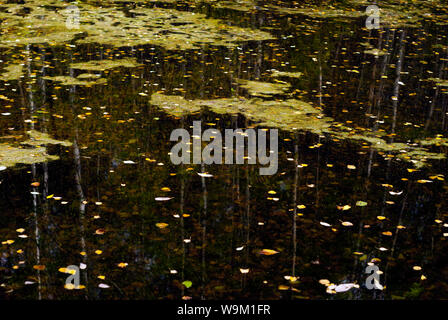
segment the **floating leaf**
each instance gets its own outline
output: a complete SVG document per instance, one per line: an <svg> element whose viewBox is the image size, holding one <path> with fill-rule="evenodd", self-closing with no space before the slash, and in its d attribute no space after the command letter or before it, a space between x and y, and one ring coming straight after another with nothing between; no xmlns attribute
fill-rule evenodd
<svg viewBox="0 0 448 320"><path fill-rule="evenodd" d="M197 173L198 175L202 177L207 178L213 177L213 175L208 173Z"/></svg>
<svg viewBox="0 0 448 320"><path fill-rule="evenodd" d="M45 270L46 266L44 265L34 265L33 268L40 271Z"/></svg>
<svg viewBox="0 0 448 320"><path fill-rule="evenodd" d="M158 201L167 201L172 199L172 197L156 197L155 200Z"/></svg>
<svg viewBox="0 0 448 320"><path fill-rule="evenodd" d="M265 255L274 255L279 253L280 252L270 249L262 249L260 252L260 254Z"/></svg>
<svg viewBox="0 0 448 320"><path fill-rule="evenodd" d="M343 284L338 285L333 289L338 293L345 292L357 286L353 283L345 283Z"/></svg>

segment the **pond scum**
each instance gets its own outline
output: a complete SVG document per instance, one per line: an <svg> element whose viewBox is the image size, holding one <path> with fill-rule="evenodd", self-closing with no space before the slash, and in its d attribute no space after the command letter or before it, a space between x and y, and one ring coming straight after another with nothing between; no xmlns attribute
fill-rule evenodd
<svg viewBox="0 0 448 320"><path fill-rule="evenodd" d="M61 141L50 138L48 134L39 132L34 130L31 130L27 132L29 138L19 143L11 143L1 141L6 139L4 137L0 137L0 167L11 167L17 164L32 164L54 160L58 160L60 157L53 155L48 155L46 145L59 145L67 147L71 146L72 143L65 141ZM7 137L8 141L11 138Z"/></svg>
<svg viewBox="0 0 448 320"><path fill-rule="evenodd" d="M151 151L143 151L139 142L138 130L150 129L157 133L159 120L170 120L170 124L176 125L198 115L212 115L207 125L214 127L221 118L231 119L233 125L236 117L241 116L249 127L280 128L285 142L291 142L290 138L299 132L303 143L308 143L307 137L312 136L318 141L306 147L305 155L310 149L322 147L324 141L338 145L344 141L359 154L376 151L385 160L394 160L393 164L404 163L407 167L399 169L411 173L428 166L427 174L431 180L423 179L415 180L420 183L444 181L444 175L431 172L433 166L440 170L440 160L445 159L448 145L448 138L429 129L430 125L406 123L403 125L412 128L402 135L402 131L395 130L395 117L389 129L378 129L379 125L386 117L382 120L366 105L355 101L353 109L346 105L336 106L343 116L337 113L330 113L331 109L326 107L322 100L325 95L320 91L326 87L328 92L336 84L322 80L322 66L327 63L323 48L329 51L332 49L343 57L341 65L330 67L346 75L351 74L355 80L363 79L363 67L342 65L350 60L344 58L352 51L374 64L372 77L381 86L383 80L387 79L385 70L390 61L405 54L399 50L393 50L384 44L397 35L399 28L419 28L427 24L442 28L448 24L447 8L443 1L404 1L386 1L380 5L382 28L378 48L369 42L374 38L373 32L362 30L367 36L362 36L363 42L355 50L343 44L343 38L356 33L352 30L347 31L347 25L361 24L366 15L364 9L371 1L349 0L340 5L293 5L289 2L276 1L230 0L223 1L211 0L178 1L174 0L132 0L67 2L52 0L26 0L21 2L13 1L4 1L0 3L0 17L1 25L0 48L6 58L0 69L0 81L5 89L0 98L4 108L1 119L14 119L2 122L4 132L8 131L23 130L22 134L0 136L0 171L16 168L5 172L13 174L23 169L23 165L30 165L52 161L61 160L61 155L71 149L75 158L70 160L74 168L75 199L79 204L79 208L72 207L70 212L71 216L79 217L82 251L77 252L86 267L89 249L90 258L107 256L98 265L111 258L110 253L103 255L103 250L96 248L107 243L107 233L118 235L116 242L125 243L128 239L131 227L123 232L114 224L94 228L93 237L103 237L87 248L84 237L85 217L92 225L98 221L100 225L102 214L115 222L116 217L125 219L138 217L141 212L147 215L144 219L175 218L184 227L184 221L196 219L201 220L192 229L197 228L205 240L205 218L207 211L207 198L206 181L214 181L216 177L200 168L181 168L180 173L176 173L163 162L155 159L156 151L165 151L165 141L145 141ZM294 164L294 172L280 172L278 181L269 186L267 181L250 181L249 172L245 178L239 171L227 180L233 182L247 179L246 197L250 198L249 183L271 188L267 193L263 189L262 199L276 204L284 193L289 193L294 189L293 207L289 204L272 211L270 206L256 213L257 227L264 227L263 214L270 215L265 220L276 218L286 212L288 223L292 220L296 229L297 219L301 218L302 227L315 233L317 226L329 231L313 237L319 239L319 246L343 230L352 227L353 223L341 216L355 208L361 222L367 212L362 208L371 206L372 201L366 201L370 193L382 201L381 213L375 213L373 220L380 224L380 237L390 237L394 234L384 226L392 220L384 214L386 204L390 206L397 204L390 199L386 200L386 196L400 196L404 191L398 191L389 180L396 173L388 161L387 173L378 180L381 192L366 184L371 180L357 180L353 193L362 189L357 195L349 195L352 206L341 202L353 180L345 180L345 186L341 182L340 189L330 189L328 202L337 203L333 211L325 209L327 204L318 203L320 194L333 183L339 183L338 178L345 179L357 166L344 163L353 159L343 159L346 176L339 177L340 172L331 173L328 185L317 186L321 172L303 174L300 170L310 165L301 161L299 157L293 158L290 151L284 160ZM291 49L296 45L288 42L287 32L280 32L278 25L274 24L258 28L257 23L233 23L229 16L236 13L243 16L262 13L272 14L281 19L281 26L288 30L306 29L302 34L309 35L315 33L322 22L329 23L330 30L335 27L335 21L340 31L333 37L340 40L338 47L327 47L327 39L324 31L318 51L303 49L300 58L290 63L280 62L281 51L276 47L279 41L285 41ZM157 168L165 168L170 178L180 176L184 177L193 172L196 179L199 175L203 193L199 202L203 208L191 207L184 206L184 194L192 191L182 185L182 191L175 196L160 196L169 194L172 190L167 186L149 191L148 183L159 184L162 174L155 174L149 178L140 172L117 178L113 175L124 168L136 168L146 170L145 165L153 165ZM222 65L232 58L212 60L219 54L218 50L235 50L237 56L243 53L242 47L248 48L248 56L257 56L257 52L266 42L273 51L272 55L265 53L260 54L261 58L270 62L262 67L269 71L262 72L230 74ZM203 89L197 91L186 84L204 82L206 68L196 73L183 73L179 76L180 80L168 73L175 73L181 68L188 69L190 51L204 56L205 50L210 50L212 58L203 65L212 66L218 62L215 71L224 72L227 83L213 82L223 91L215 90L212 94ZM444 61L439 72L429 72L420 78L423 95L427 98L426 86L435 91L434 98L447 93L448 81L444 72L447 65ZM86 216L87 196L81 182L81 160L88 164L95 163L98 167L91 166L85 175L85 180L93 179L91 194L96 194L97 200L93 201L95 208ZM281 281L286 280L287 285L275 285L275 290L299 294L299 298L307 298L305 293L301 293L294 286L301 284L296 273L296 252L294 252L292 275L282 275ZM365 237L368 244L377 247L379 251L388 251L381 244L377 234L370 236L365 236L374 223L369 224L360 222L359 233L352 236L357 246ZM146 48L150 51L163 50L165 62L182 57L182 63L170 69L149 70L162 63L142 55ZM150 242L152 246L163 238L169 231L171 224L159 221L155 223L151 220ZM346 287L340 287L326 279L321 279L318 283L325 286L328 294L342 293L353 288L359 288L359 284L345 283ZM282 243L273 249L260 249L256 247L250 249L259 256L269 256L280 255L289 244ZM76 5L79 10L80 26L73 28L67 24L68 13L66 9L70 5ZM353 252L348 246L344 250L351 256L359 257L359 261L375 263L380 261L373 254L361 252L361 248ZM42 282L40 276L46 267L40 259L32 269L38 274L27 279L26 284L39 283L39 291ZM142 80L144 74L159 73L169 79L158 78L160 83L145 81L143 89L138 87L136 79ZM175 284L183 299L191 299L185 291L196 284L184 279L183 270L181 282ZM398 220L398 224L392 226L396 233L393 241L391 258L396 245L398 231L406 229L402 222L402 214L405 210L407 193ZM318 79L320 89L304 90L296 89L297 85L310 80L313 75ZM312 190L308 198L316 197L314 217L309 216L308 208L304 203L309 200L303 190ZM181 202L173 209L155 207L153 202L166 203L175 198L182 198ZM105 284L109 279L104 274L109 270L103 270L94 276L102 282L97 287L103 289L111 289L112 285ZM396 77L393 81L397 91L402 82L398 59L392 68ZM440 219L440 215L444 215L443 200L435 206L434 212L438 215L435 221L437 225L447 227ZM104 195L100 195L99 187L101 183L100 172L106 176L105 180L113 186ZM191 241L182 229L182 269L185 264L186 247ZM55 124L48 118L63 121L74 130L68 133L61 129L54 129ZM249 217L250 200L247 200L247 221L234 221L232 216L232 226L247 223L247 242L250 234ZM194 255L199 253L205 258L205 245L196 242L188 254ZM153 260L139 253L140 247L135 250L145 264L145 271L152 270ZM131 226L143 227L136 232L139 244L145 232L143 218ZM123 191L127 189L126 178L130 183L137 181L143 192ZM43 59L40 53L46 49L58 63L54 65ZM412 52L412 56L422 65L428 64L425 54ZM123 149L104 144L105 140L114 138L124 145ZM239 270L240 274L245 275L254 269L247 260ZM396 107L393 103L399 99L395 91L386 107L396 113ZM417 285L402 297L414 297L420 294L421 286ZM324 258L317 256L314 260L303 265L319 268ZM128 267L128 262L113 260L114 267L119 268L120 272ZM34 211L36 242L38 247L38 210L34 207ZM111 155L106 169L100 167L101 157L105 154ZM174 256L179 253L181 249L168 247L163 244L163 250ZM115 206L106 207L102 201L110 200L115 197L119 199ZM49 226L59 217L51 212L45 219ZM147 126L141 119L135 120L142 114L151 118L151 126ZM214 201L218 203L228 190L220 189ZM114 92L116 83L122 85L126 82L125 92ZM163 267L165 272L175 275L179 271L171 269L167 262ZM82 48L90 54L79 57L73 48ZM45 98L41 101L33 95L36 86ZM232 214L235 204L218 209ZM36 71L32 69L30 60L34 53L34 62L41 69ZM363 121L355 121L355 113L361 109ZM286 186L285 180L289 176L295 179L294 185ZM221 285L213 283L213 294L222 290ZM35 197L39 182L33 181L31 185ZM272 267L273 262L264 262L256 268ZM304 184L299 191L303 192L302 199L297 194L297 186L300 182ZM336 212L333 224L323 221ZM86 152L82 158L80 150L95 150L95 156ZM327 158L323 167L332 168L331 158ZM5 247L15 243L10 239L5 239L2 243ZM320 74L310 72L306 65L309 61L313 70L319 70ZM448 53L446 43L435 48ZM69 273L66 267L57 266L60 273ZM53 194L44 193L44 201L53 198ZM414 259L413 271L422 271ZM216 18L217 12L230 15L220 19ZM408 178L399 177L399 183L408 183ZM121 207L123 202L136 201L127 207ZM370 88L370 96L382 96ZM19 227L13 234L22 234L25 230ZM249 249L243 245L236 248L238 252ZM241 205L239 184L238 184L238 201L231 199ZM65 219L61 233L68 232ZM83 130L88 131L84 141L78 137L83 135ZM375 124L368 128L361 124L368 124L372 120ZM86 95L74 102L76 94ZM83 121L93 118L100 124ZM153 217L150 208L155 208L157 216ZM409 40L409 44L417 47L419 43ZM6 96L10 94L20 98L14 100ZM131 130L125 126L138 122ZM35 181L36 170L29 171ZM295 19L307 22L302 24L295 24ZM23 250L14 248L16 254L22 254ZM8 294L16 289L8 285ZM413 115L415 123L420 121L417 115ZM120 157L130 158L129 153L135 160L125 160ZM419 279L426 280L426 276L422 272ZM17 106L17 112L10 112L13 106ZM131 139L120 140L120 134ZM396 259L404 261L401 252ZM12 269L19 269L20 260ZM1 265L2 271L12 268ZM273 65L281 70L267 69ZM345 80L337 84L344 88ZM140 283L132 283L137 287L144 287ZM58 56L59 51L70 52ZM89 123L85 126L79 125L82 121ZM403 36L402 43L408 42L407 38ZM356 154L347 152L342 157ZM65 105L61 106L58 101L64 100ZM153 281L162 283L162 277ZM42 124L33 126L43 118ZM415 201L419 206L424 200ZM59 149L59 155L51 154ZM284 235L284 227L281 232L279 238ZM123 104L108 108L115 103ZM435 105L430 108L440 111ZM356 26L356 32L363 27ZM26 118L28 112L32 113L30 117ZM118 291L123 295L123 291L119 287ZM264 280L263 284L268 284L268 280ZM307 38L302 44L307 45ZM165 294L172 298L172 293ZM170 81L179 83L171 85ZM145 102L140 105L136 101ZM370 163L368 177L370 179ZM226 253L219 252L223 257ZM372 107L378 107L379 102ZM417 51L424 51L420 47ZM445 238L448 234L442 233ZM95 56L94 60L89 55ZM96 147L92 148L89 143Z"/></svg>

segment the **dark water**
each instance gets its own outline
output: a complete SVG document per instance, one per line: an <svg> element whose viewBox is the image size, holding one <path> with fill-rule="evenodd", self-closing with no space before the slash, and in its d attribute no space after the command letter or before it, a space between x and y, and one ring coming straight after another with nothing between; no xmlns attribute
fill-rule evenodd
<svg viewBox="0 0 448 320"><path fill-rule="evenodd" d="M199 50L172 52L159 47L147 46L120 49L92 44L73 47L36 45L20 50L3 49L1 55L5 61L15 56L25 58L26 75L21 80L2 85L0 93L13 101L2 103L1 110L12 114L0 117L1 136L19 135L33 127L56 138L73 142L73 147L48 146L50 154L59 155L60 160L30 165L19 165L0 172L1 241L12 239L14 243L1 245L1 297L8 299L178 299L188 297L195 299L447 299L447 272L448 248L445 233L447 191L445 181L433 177L446 174L446 160L428 160L428 166L412 173L412 164L371 148L367 143L337 139L328 135L279 131L279 170L275 176L259 176L258 165L173 165L167 155L173 144L168 140L172 129L191 126L193 120L202 120L204 128L246 128L254 123L242 116L219 115L206 111L181 118L170 117L149 103L150 95L155 92L205 99L248 95L231 79L238 78L267 81L270 69L304 72L302 78L290 80L295 96L322 108L325 114L350 127L385 132L387 142L403 142L446 133L447 91L424 79L447 76L447 28L428 24L423 27L369 32L362 28L364 21L320 21L300 16L281 16L266 12L242 13L204 8L196 9L241 26L272 29L278 40L241 43L235 48L206 46ZM118 68L102 74L109 81L106 86L63 86L42 79L42 75L57 75L66 71L70 62L110 58L134 57L145 66L130 69ZM87 266L81 272L82 290L64 290L66 275L57 269L82 263ZM366 289L365 267L374 258L381 271L380 281L385 287L383 291ZM320 279L327 279L334 284L355 283L360 286L344 293L328 294ZM363 53L366 41L378 48L384 48L391 54L377 58ZM397 93L397 74L401 83L396 104L391 98ZM263 248L278 251L273 255L259 254ZM196 172L212 173L212 178L201 178ZM155 201L155 197L174 197L168 201ZM295 283L288 281L285 276L300 277ZM357 201L367 202L366 206L356 206ZM342 226L348 220L354 226ZM183 281L192 281L187 289ZM434 147L439 153L447 150Z"/></svg>

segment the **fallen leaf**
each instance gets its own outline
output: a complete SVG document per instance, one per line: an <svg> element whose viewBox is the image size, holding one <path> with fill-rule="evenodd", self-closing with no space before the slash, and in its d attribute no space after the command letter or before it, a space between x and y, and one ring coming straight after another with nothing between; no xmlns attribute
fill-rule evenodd
<svg viewBox="0 0 448 320"><path fill-rule="evenodd" d="M277 254L280 252L270 249L262 249L260 252L260 254L267 255L272 255Z"/></svg>

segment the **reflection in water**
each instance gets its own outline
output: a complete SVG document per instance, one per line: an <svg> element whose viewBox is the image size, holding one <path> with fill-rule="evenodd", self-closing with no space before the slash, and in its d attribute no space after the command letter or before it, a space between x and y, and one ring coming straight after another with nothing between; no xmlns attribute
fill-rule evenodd
<svg viewBox="0 0 448 320"><path fill-rule="evenodd" d="M23 63L27 72L17 81L3 82L0 110L12 114L0 117L1 143L19 143L27 130L36 129L58 139L74 142L72 146L46 145L49 153L60 156L60 160L12 167L0 172L1 185L1 290L6 298L16 299L221 299L225 298L274 299L387 299L446 298L447 259L445 159L427 159L425 167L418 168L398 150L378 149L363 139L348 140L341 136L287 129L279 133L279 171L274 176L260 176L257 165L172 165L169 160L171 130L178 128L190 129L195 119L222 132L227 128L250 128L256 124L241 114L214 113L207 108L173 117L148 102L154 93L182 96L187 99L249 98L249 92L235 79L292 84L285 93L262 97L267 100L305 100L336 121L332 125L360 135L369 134L391 143L411 143L446 132L447 89L428 78L444 79L447 73L448 50L445 26L429 24L421 27L373 30L362 29L357 21L320 20L300 15L287 16L261 11L251 14L205 7L208 14L242 25L271 31L279 40L239 42L235 47L208 46L173 52L153 45L117 48L105 45L83 44L61 46L29 45L1 51L2 60ZM69 67L77 61L135 58L141 66L89 71ZM72 77L105 78L108 85L67 85L42 78L67 74ZM365 289L365 267L372 262L382 269L381 282L386 288L382 292ZM68 265L81 265L81 291L63 288L68 274L58 271ZM328 293L325 279L334 284L354 283L360 286L343 293ZM273 70L301 72L301 77L271 77ZM440 138L440 145L429 145L426 150L445 154L446 146ZM275 250L277 254L261 254L263 249ZM156 201L156 197L172 197L167 201ZM212 177L197 175L207 171Z"/></svg>

